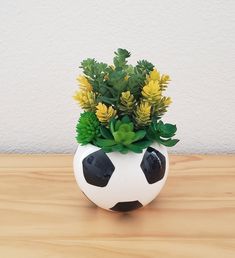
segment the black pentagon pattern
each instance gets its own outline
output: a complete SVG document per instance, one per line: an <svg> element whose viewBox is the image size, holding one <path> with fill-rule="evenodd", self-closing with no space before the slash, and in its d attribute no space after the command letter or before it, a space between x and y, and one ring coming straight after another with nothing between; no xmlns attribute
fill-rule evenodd
<svg viewBox="0 0 235 258"><path fill-rule="evenodd" d="M159 181L164 177L165 173L166 161L165 156L158 151L151 147L148 147L145 153L141 163L140 165L143 172L149 184L151 184L155 183Z"/></svg>
<svg viewBox="0 0 235 258"><path fill-rule="evenodd" d="M137 209L141 207L143 207L143 205L138 201L131 201L127 202L119 202L114 206L111 208L109 209L111 210L120 212L124 212L131 211Z"/></svg>
<svg viewBox="0 0 235 258"><path fill-rule="evenodd" d="M109 158L105 153L103 150L100 150L90 154L85 158L84 158L82 162L83 166L83 173L86 180L89 184L100 187L105 187L108 183L115 169L114 165L113 164Z"/></svg>

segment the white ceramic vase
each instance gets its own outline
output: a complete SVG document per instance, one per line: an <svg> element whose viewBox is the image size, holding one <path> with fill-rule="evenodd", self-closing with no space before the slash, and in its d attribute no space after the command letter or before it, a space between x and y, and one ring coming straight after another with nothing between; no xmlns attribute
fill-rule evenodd
<svg viewBox="0 0 235 258"><path fill-rule="evenodd" d="M151 202L159 193L164 185L167 178L169 164L167 150L165 146L155 143L139 154L131 152L127 154L123 154L116 152L108 153L104 153L100 148L90 144L83 146L78 146L74 159L74 172L76 180L81 190L86 196L89 199L98 206L107 210L124 212L133 210L144 206Z"/></svg>

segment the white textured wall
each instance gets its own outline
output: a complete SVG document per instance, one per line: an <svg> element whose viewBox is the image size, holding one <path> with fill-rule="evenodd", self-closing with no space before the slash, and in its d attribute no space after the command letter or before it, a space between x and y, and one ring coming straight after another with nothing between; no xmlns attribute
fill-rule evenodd
<svg viewBox="0 0 235 258"><path fill-rule="evenodd" d="M172 80L168 93L175 101L164 120L178 124L178 136L182 141L170 151L177 152L234 152L235 148L235 50L235 23L234 19L235 1L214 1L210 0L184 1L150 1L136 0L122 1L102 0L98 1L56 0L18 1L0 0L0 17L0 152L72 152L76 149L75 134L75 127L79 114L78 108L71 97L77 88L75 78L78 74L80 61L87 57L93 57L110 63L114 51L119 47L126 48L132 52L131 62L144 58L153 62L160 71L171 74Z"/></svg>

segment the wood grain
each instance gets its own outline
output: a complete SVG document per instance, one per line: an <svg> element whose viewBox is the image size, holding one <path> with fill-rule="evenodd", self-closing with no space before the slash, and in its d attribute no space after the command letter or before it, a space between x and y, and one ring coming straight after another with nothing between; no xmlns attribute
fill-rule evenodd
<svg viewBox="0 0 235 258"><path fill-rule="evenodd" d="M235 257L235 156L204 156L200 155L170 156L170 174L165 187L158 198L146 207L131 213L121 214L105 211L96 207L83 196L77 186L72 171L72 156L66 155L0 155L0 258L25 258L54 257L58 258L115 257L178 257L182 258L199 257L218 257L222 258Z"/></svg>

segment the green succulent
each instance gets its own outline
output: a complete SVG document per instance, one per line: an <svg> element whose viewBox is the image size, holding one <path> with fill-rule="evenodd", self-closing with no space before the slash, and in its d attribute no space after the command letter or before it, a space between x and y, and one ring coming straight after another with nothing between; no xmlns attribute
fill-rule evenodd
<svg viewBox="0 0 235 258"><path fill-rule="evenodd" d="M177 144L180 141L177 139L172 139L172 138L175 134L177 130L177 129L176 125L173 125L168 123L164 124L161 120L159 122L155 122L150 125L147 131L147 135L148 139L159 142L159 143L164 145L168 147L171 147Z"/></svg>
<svg viewBox="0 0 235 258"><path fill-rule="evenodd" d="M127 153L129 150L137 153L141 153L143 149L149 146L153 142L150 140L145 138L146 134L145 130L134 131L134 124L130 120L128 116L124 116L121 120L112 119L110 123L109 128L103 126L100 128L100 132L103 138L98 138L95 140L95 144L103 149L104 151L109 152L114 151L118 151L122 153Z"/></svg>
<svg viewBox="0 0 235 258"><path fill-rule="evenodd" d="M136 70L140 73L150 74L148 73L151 72L153 70L154 66L154 65L146 60L141 60L137 62Z"/></svg>
<svg viewBox="0 0 235 258"><path fill-rule="evenodd" d="M130 52L129 52L125 49L123 49L119 48L115 53L115 57L113 58L113 62L115 66L116 67L124 69L128 67L127 64L127 63L126 59L131 56Z"/></svg>
<svg viewBox="0 0 235 258"><path fill-rule="evenodd" d="M159 70L150 62L146 60L140 60L134 65L129 64L128 59L131 53L125 49L118 48L114 53L113 64L109 64L100 62L93 58L88 58L82 61L80 67L83 71L82 75L78 77L79 89L75 94L74 98L78 103L86 112L82 113L76 128L77 136L76 135L77 142L83 145L90 143L101 148L106 152L110 152L115 151L123 153L130 151L140 153L154 142L157 142L169 147L174 146L179 140L174 138L177 129L175 125L164 123L159 119L166 113L171 102L171 98L164 95L170 81L170 77L166 74L161 74Z"/></svg>
<svg viewBox="0 0 235 258"><path fill-rule="evenodd" d="M94 112L85 112L81 114L79 121L76 127L77 137L76 137L78 144L79 142L82 146L91 142L96 138L100 136L100 128L99 130L100 124Z"/></svg>

